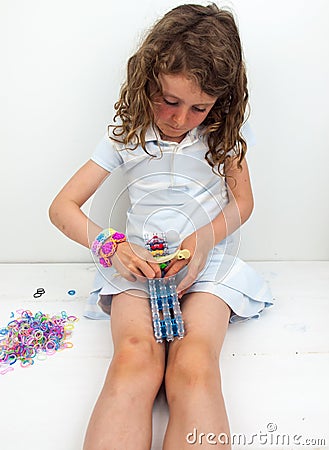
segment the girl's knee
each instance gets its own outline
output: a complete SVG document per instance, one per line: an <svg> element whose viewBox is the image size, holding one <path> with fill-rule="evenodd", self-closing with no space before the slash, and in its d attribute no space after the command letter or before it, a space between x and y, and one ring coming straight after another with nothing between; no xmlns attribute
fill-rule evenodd
<svg viewBox="0 0 329 450"><path fill-rule="evenodd" d="M157 384L162 382L164 371L164 349L152 339L152 340L144 337L128 336L120 344L115 350L110 369L113 377L121 380L128 379L134 379L137 383L139 379L143 379L145 383L149 382Z"/></svg>
<svg viewBox="0 0 329 450"><path fill-rule="evenodd" d="M167 396L169 403L171 398L176 398L177 394L192 390L194 388L201 390L206 390L210 387L212 388L214 383L220 386L219 357L205 342L186 343L186 345L179 345L174 350L168 361L165 380Z"/></svg>

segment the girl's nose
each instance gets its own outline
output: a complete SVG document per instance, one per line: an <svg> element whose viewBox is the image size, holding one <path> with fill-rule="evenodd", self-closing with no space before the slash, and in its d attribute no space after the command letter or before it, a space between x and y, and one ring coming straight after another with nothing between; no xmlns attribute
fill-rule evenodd
<svg viewBox="0 0 329 450"><path fill-rule="evenodd" d="M187 115L188 111L184 108L180 108L179 110L176 110L174 116L173 114L173 119L177 127L178 128L185 124L185 123L187 119Z"/></svg>

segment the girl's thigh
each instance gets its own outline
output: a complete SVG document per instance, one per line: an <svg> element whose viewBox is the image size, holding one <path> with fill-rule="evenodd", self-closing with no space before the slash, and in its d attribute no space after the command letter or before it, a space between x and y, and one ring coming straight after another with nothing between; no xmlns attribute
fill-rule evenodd
<svg viewBox="0 0 329 450"><path fill-rule="evenodd" d="M122 346L137 347L146 347L147 350L164 358L164 346L157 343L153 334L153 327L151 311L147 294L145 292L137 290L129 290L113 296L111 308L111 328L114 350L118 349Z"/></svg>
<svg viewBox="0 0 329 450"><path fill-rule="evenodd" d="M185 326L186 335L182 340L174 342L172 347L184 345L192 341L195 344L199 342L213 351L218 356L219 356L228 326L231 310L229 306L220 298L210 293L204 292L196 292L185 295L181 303L181 308Z"/></svg>

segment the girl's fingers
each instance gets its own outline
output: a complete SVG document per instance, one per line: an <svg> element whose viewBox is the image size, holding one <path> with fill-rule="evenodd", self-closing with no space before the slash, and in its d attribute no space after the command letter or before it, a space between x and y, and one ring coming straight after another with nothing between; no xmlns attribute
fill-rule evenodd
<svg viewBox="0 0 329 450"><path fill-rule="evenodd" d="M154 272L154 278L161 278L162 275L160 267L158 263L151 263L150 265Z"/></svg>
<svg viewBox="0 0 329 450"><path fill-rule="evenodd" d="M161 271L158 265L156 264L150 264L144 260L140 259L135 264L132 262L127 266L128 270L140 277L143 276L148 278L161 277Z"/></svg>
<svg viewBox="0 0 329 450"><path fill-rule="evenodd" d="M188 288L193 284L197 277L195 274L188 271L188 273L187 274L179 284L177 288L177 292L179 296L180 298Z"/></svg>
<svg viewBox="0 0 329 450"><path fill-rule="evenodd" d="M113 258L116 262L115 266L121 275L128 279L127 272L134 275L134 281L137 278L148 278L161 277L161 270L158 264L151 254L145 249L135 244L126 242L119 245L118 249Z"/></svg>
<svg viewBox="0 0 329 450"><path fill-rule="evenodd" d="M165 277L167 277L172 276L176 274L184 267L189 264L189 260L179 260L175 259L169 264L165 270Z"/></svg>

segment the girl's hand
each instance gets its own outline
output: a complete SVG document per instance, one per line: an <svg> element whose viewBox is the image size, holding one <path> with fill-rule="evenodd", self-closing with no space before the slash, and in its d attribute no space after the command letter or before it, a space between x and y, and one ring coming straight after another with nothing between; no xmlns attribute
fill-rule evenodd
<svg viewBox="0 0 329 450"><path fill-rule="evenodd" d="M199 274L205 266L209 252L214 246L214 238L211 224L201 228L187 237L181 244L181 249L185 249L189 250L191 255L189 259L183 260L174 259L166 268L166 277L177 274L184 266L188 266L187 274L176 288L180 299L197 278Z"/></svg>
<svg viewBox="0 0 329 450"><path fill-rule="evenodd" d="M116 252L112 258L112 263L119 274L129 281L135 281L139 278L150 278L161 277L161 270L159 265L148 250L138 245L126 241L118 244Z"/></svg>

